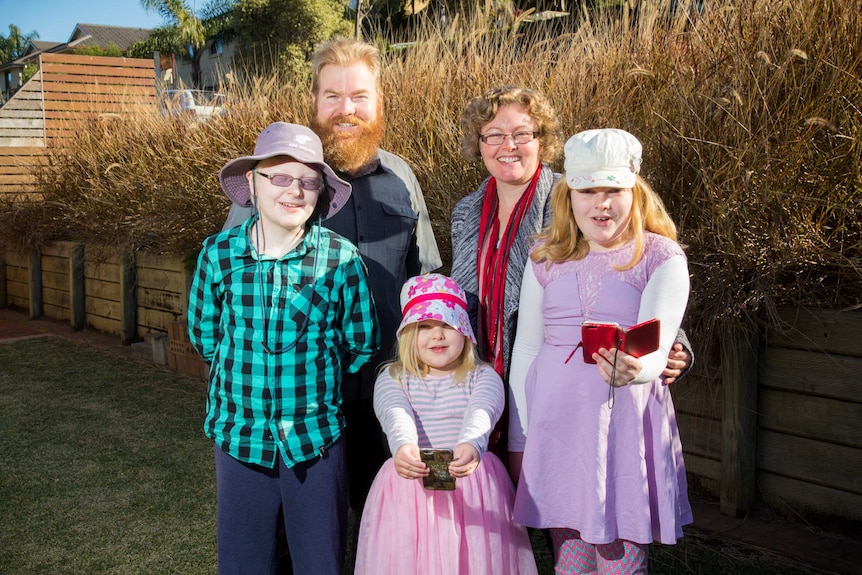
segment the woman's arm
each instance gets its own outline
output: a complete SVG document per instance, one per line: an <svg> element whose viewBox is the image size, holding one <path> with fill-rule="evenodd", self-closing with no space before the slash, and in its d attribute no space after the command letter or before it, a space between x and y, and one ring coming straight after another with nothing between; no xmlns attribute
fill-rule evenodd
<svg viewBox="0 0 862 575"><path fill-rule="evenodd" d="M686 333L680 327L676 340L670 352L666 368L662 371L663 381L667 386L682 378L691 370L694 362L694 356L693 349L689 341Z"/></svg>

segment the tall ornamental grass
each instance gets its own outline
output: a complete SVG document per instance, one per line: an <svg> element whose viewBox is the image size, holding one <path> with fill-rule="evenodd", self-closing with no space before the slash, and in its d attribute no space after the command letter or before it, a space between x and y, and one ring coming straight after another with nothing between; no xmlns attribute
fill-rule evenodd
<svg viewBox="0 0 862 575"><path fill-rule="evenodd" d="M775 324L775 307L786 304L858 309L862 296L862 0L720 0L701 2L656 0L595 12L576 7L571 17L543 23L528 23L528 13L501 24L499 17L456 20L445 31L431 25L419 28L415 45L389 50L382 33L374 40L385 50L384 103L388 129L384 147L407 158L422 184L446 262L450 261L447 218L457 199L474 190L486 174L483 166L460 157L458 117L468 99L500 84L524 85L545 92L560 113L565 137L592 127L622 127L645 143L644 175L660 192L679 225L681 240L687 247L693 287L686 323L697 349L702 376L716 374L716 343L732 331L759 323ZM200 124L152 115L94 120L71 149L52 151L49 165L39 175L42 202L7 204L0 215L0 238L10 246L35 245L57 239L81 239L93 245L193 254L204 237L220 229L229 205L218 187L217 171L228 159L251 152L259 129L275 119L307 123L311 104L305 75L265 78L230 87L227 115Z"/></svg>

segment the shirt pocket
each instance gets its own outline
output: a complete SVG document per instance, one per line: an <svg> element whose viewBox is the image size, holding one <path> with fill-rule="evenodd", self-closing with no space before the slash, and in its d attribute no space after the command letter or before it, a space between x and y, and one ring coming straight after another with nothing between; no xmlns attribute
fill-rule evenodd
<svg viewBox="0 0 862 575"><path fill-rule="evenodd" d="M289 300L286 305L287 317L296 323L298 330L303 324L312 325L327 325L332 296L330 286L326 281L311 281L307 278L301 284L292 284Z"/></svg>
<svg viewBox="0 0 862 575"><path fill-rule="evenodd" d="M390 201L381 204L382 214L380 232L385 239L388 249L399 252L406 252L411 243L410 239L417 225L418 217L408 202L400 201Z"/></svg>

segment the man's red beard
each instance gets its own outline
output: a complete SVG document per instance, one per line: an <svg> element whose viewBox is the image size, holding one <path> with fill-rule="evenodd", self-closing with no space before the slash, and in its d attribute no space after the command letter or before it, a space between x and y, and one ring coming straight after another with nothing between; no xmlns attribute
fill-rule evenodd
<svg viewBox="0 0 862 575"><path fill-rule="evenodd" d="M317 121L317 111L315 108L311 121L311 128L320 137L323 147L325 161L332 167L340 172L355 173L370 162L375 156L380 143L382 142L385 130L385 123L379 110L375 121L369 123L353 116L339 116L323 123ZM341 123L349 123L359 127L350 135L334 132L334 126Z"/></svg>

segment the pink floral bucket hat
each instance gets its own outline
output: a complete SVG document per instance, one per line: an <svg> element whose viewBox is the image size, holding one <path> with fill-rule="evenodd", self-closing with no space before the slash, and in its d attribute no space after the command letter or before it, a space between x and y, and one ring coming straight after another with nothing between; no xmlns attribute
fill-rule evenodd
<svg viewBox="0 0 862 575"><path fill-rule="evenodd" d="M452 327L476 344L476 339L472 329L467 311L466 294L454 279L441 274L432 273L411 278L402 287L400 298L402 313L402 320L397 331L399 337L405 326L425 320L435 320L440 321Z"/></svg>

